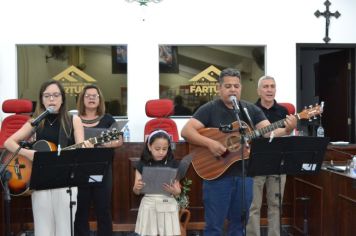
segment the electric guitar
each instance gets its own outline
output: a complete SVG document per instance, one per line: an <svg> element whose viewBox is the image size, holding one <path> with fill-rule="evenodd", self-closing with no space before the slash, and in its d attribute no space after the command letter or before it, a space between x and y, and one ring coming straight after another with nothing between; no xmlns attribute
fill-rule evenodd
<svg viewBox="0 0 356 236"><path fill-rule="evenodd" d="M190 144L190 148L192 157L192 164L197 174L202 178L208 180L212 180L217 178L223 174L231 165L238 161L242 160L241 153L241 135L239 132L239 124L235 121L232 125L232 130L235 132L228 132L226 133L219 130L219 128L204 128L197 131L204 136L218 141L226 147L227 151L221 156L217 157L212 154L208 148L201 146ZM245 122L241 122L244 129L245 127L246 133L245 137L248 142L255 138L259 137L276 129L284 127L284 123L285 119L282 119L258 130L252 130ZM294 116L298 119L309 119L322 113L322 109L319 104L315 106L304 110ZM245 148L243 151L243 159L249 159L249 149Z"/></svg>
<svg viewBox="0 0 356 236"><path fill-rule="evenodd" d="M30 194L29 187L32 170L32 161L25 157L20 155L13 157L13 153L6 150L3 156L1 166L6 166L7 171L10 173L10 178L8 184L10 195L15 196L28 195ZM87 139L92 145L107 143L113 140L117 140L123 133L115 129L102 132L99 136ZM57 151L57 146L50 142L43 140L39 140L32 145L32 149L39 151ZM84 142L61 148L61 151L77 149L82 147Z"/></svg>

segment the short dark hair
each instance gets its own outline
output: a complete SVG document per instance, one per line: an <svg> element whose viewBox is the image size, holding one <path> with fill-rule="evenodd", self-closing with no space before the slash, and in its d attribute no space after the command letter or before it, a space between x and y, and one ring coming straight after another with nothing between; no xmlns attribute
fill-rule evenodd
<svg viewBox="0 0 356 236"><path fill-rule="evenodd" d="M227 68L223 70L222 70L219 76L218 80L221 85L224 81L224 77L228 76L237 77L241 80L241 74L239 70L232 68Z"/></svg>

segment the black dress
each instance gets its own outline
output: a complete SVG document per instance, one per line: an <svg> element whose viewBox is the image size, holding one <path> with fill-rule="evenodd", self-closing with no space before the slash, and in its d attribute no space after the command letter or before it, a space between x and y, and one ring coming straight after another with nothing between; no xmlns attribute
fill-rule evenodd
<svg viewBox="0 0 356 236"><path fill-rule="evenodd" d="M97 236L112 236L112 227L111 204L112 180L112 168L111 164L108 168L106 177L103 181L103 185L99 186L83 187L78 187L77 205L77 209L74 226L75 236L90 236L89 221L89 216L91 203L93 202L97 223ZM97 126L91 128L109 128L116 120L109 114L105 114L99 122Z"/></svg>

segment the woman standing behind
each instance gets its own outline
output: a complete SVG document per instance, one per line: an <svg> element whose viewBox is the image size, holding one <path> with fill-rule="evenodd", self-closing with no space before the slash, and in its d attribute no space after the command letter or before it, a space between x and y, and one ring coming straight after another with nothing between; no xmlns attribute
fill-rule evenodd
<svg viewBox="0 0 356 236"><path fill-rule="evenodd" d="M110 164L108 167L106 178L101 186L79 187L78 190L77 210L75 220L75 225L74 227L76 236L87 236L90 234L89 223L89 213L91 202L94 204L97 221L97 236L108 236L112 235L111 199L112 183L112 168ZM115 119L109 114L105 114L105 106L103 94L99 88L95 85L86 85L83 89L79 96L78 103L78 114L85 128L110 128L113 123L115 123ZM104 147L118 147L122 145L122 138L121 138L110 143L103 144Z"/></svg>
<svg viewBox="0 0 356 236"><path fill-rule="evenodd" d="M68 146L76 143L80 143L84 141L84 132L81 120L78 116L70 117L67 111L66 104L66 99L64 90L61 84L57 81L52 80L43 83L40 89L36 110L34 117L44 112L48 107L52 107L54 112L41 121L35 134L35 140L46 140L62 147ZM34 191L31 196L34 222L34 231L36 236L67 236L71 235L71 223L69 219L70 213L69 203L70 199L69 194L66 192L67 188ZM32 134L34 127L31 126L31 120L26 123L15 133L6 140L4 146L11 152L15 152L19 147L19 143L24 140L28 140ZM35 150L21 148L19 154L27 158L32 161L33 159ZM72 195L74 200L76 199L77 189L72 187ZM90 146L90 142L84 142L85 146ZM74 215L76 208L74 204L73 210Z"/></svg>
<svg viewBox="0 0 356 236"><path fill-rule="evenodd" d="M180 235L180 225L177 200L173 196L178 196L181 192L180 184L177 180L170 184L164 184L163 188L170 196L159 194L145 194L141 201L136 221L135 232L140 235ZM178 168L178 161L175 160L170 145L170 136L165 130L155 130L148 137L141 158L136 167L135 176L135 180L133 188L133 192L138 195L139 195L145 184L142 180L142 172L144 166L169 167L174 168Z"/></svg>

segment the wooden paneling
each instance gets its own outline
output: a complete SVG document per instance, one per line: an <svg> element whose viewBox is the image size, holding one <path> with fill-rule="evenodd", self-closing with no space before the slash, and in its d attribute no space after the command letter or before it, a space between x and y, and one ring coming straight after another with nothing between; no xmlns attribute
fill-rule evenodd
<svg viewBox="0 0 356 236"><path fill-rule="evenodd" d="M354 220L356 218L355 214L356 194L355 180L340 174L328 171L321 171L318 175L295 176L288 176L287 179L283 202L283 217L282 222L285 224L293 224L296 230L296 235L300 234L303 227L303 204L296 197L309 196L311 199L308 206L309 218L309 226L311 235L350 235L351 231L356 232ZM126 143L121 147L116 149L113 161L113 182L112 205L113 225L114 231L133 231L136 219L137 211L141 198L133 194L132 189L134 177L133 161L140 156L144 143ZM191 229L201 230L204 226L204 212L202 200L202 181L196 174L193 168L189 167L187 177L193 180L192 190L189 195L190 197L190 203L191 219L187 229ZM33 229L31 203L30 196L24 197L13 197L11 203L11 229L15 234L22 230ZM337 148L338 152L329 149L326 156L328 160L340 161L344 161L351 156L340 152L352 153L356 153L356 144L351 147ZM189 152L189 146L185 143L176 143L175 158L180 159ZM0 235L4 235L3 197L1 193L0 200ZM261 213L261 224L266 225L267 206L265 196L264 198ZM92 228L96 227L96 223L91 223ZM92 214L91 221L94 219Z"/></svg>
<svg viewBox="0 0 356 236"><path fill-rule="evenodd" d="M295 197L308 197L310 200L306 207L308 214L308 229L309 235L314 235L333 236L337 235L344 236L348 236L355 235L356 229L355 219L356 215L356 179L351 177L347 174L334 172L327 170L322 170L318 175L308 175L295 177L293 181ZM294 210L294 217L293 226L296 232L296 235L301 235L303 227L303 214L304 206L299 203L295 199Z"/></svg>

